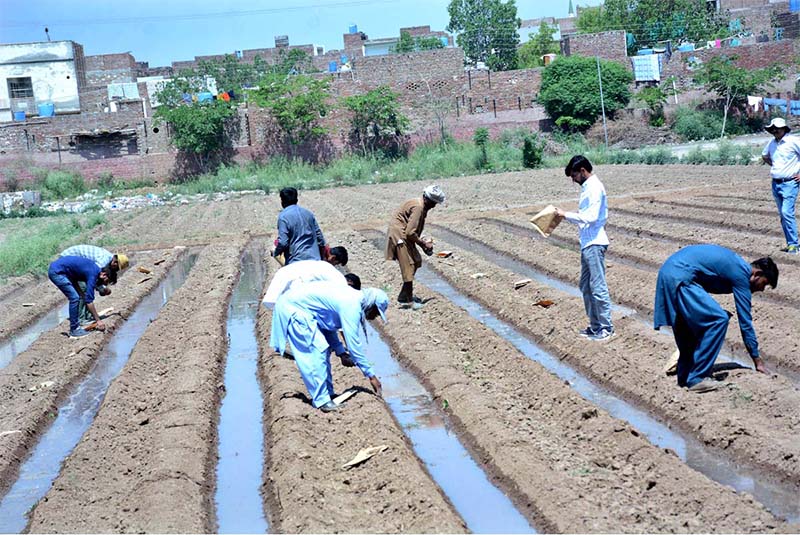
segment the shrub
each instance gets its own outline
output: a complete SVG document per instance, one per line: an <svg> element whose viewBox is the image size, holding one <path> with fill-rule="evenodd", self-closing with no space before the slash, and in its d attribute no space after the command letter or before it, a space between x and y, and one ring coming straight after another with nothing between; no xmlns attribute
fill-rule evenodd
<svg viewBox="0 0 800 535"><path fill-rule="evenodd" d="M479 150L479 154L476 160L476 167L479 169L483 169L489 166L487 147L489 140L489 131L485 128L479 128L474 131L473 140Z"/></svg>
<svg viewBox="0 0 800 535"><path fill-rule="evenodd" d="M87 191L87 187L83 176L78 173L70 171L55 170L48 172L44 180L42 193L44 198L51 199L60 199L77 196Z"/></svg>
<svg viewBox="0 0 800 535"><path fill-rule="evenodd" d="M530 135L524 138L522 153L523 166L526 168L537 168L542 165L543 161L545 142L537 135Z"/></svg>
<svg viewBox="0 0 800 535"><path fill-rule="evenodd" d="M687 107L680 107L675 112L672 129L683 139L688 141L706 139L713 139L718 137L722 126L722 115L718 112L710 110L699 110Z"/></svg>
<svg viewBox="0 0 800 535"><path fill-rule="evenodd" d="M696 146L690 150L688 154L681 161L692 165L699 165L704 164L708 161L706 155L700 147Z"/></svg>
<svg viewBox="0 0 800 535"><path fill-rule="evenodd" d="M97 181L97 185L98 189L105 190L111 190L114 186L114 177L112 173L108 171L103 171L98 177Z"/></svg>

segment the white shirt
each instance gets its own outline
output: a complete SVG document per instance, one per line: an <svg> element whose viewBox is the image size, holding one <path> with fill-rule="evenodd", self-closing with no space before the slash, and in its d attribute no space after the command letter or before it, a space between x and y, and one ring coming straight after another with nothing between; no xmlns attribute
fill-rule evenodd
<svg viewBox="0 0 800 535"><path fill-rule="evenodd" d="M609 241L604 228L605 223L608 217L607 200L606 193L603 185L596 175L592 174L582 185L578 212L565 212L565 218L569 221L578 225L581 250L591 245L608 245Z"/></svg>
<svg viewBox="0 0 800 535"><path fill-rule="evenodd" d="M336 286L342 285L347 287L347 282L343 274L327 261L317 260L300 260L287 265L278 270L271 281L262 302L268 309L272 309L280 296L294 286L314 281L327 281Z"/></svg>
<svg viewBox="0 0 800 535"><path fill-rule="evenodd" d="M800 137L785 135L779 142L774 139L769 142L762 152L762 156L769 156L772 162L770 174L772 179L782 179L792 177L800 172Z"/></svg>

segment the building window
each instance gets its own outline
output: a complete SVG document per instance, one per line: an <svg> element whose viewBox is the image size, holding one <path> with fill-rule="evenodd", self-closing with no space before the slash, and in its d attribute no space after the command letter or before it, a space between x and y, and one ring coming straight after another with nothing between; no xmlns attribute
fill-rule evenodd
<svg viewBox="0 0 800 535"><path fill-rule="evenodd" d="M8 85L9 97L13 99L16 98L30 98L34 97L33 90L32 80L29 76L25 78L8 78Z"/></svg>

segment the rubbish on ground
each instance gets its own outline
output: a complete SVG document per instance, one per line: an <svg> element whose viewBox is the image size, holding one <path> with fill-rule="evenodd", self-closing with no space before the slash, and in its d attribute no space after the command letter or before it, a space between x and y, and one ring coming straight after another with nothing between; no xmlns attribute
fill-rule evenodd
<svg viewBox="0 0 800 535"><path fill-rule="evenodd" d="M28 389L31 393L32 392L45 388L49 388L55 385L55 381L49 380L33 386Z"/></svg>
<svg viewBox="0 0 800 535"><path fill-rule="evenodd" d="M165 262L166 259L159 259L152 263L157 266Z"/></svg>
<svg viewBox="0 0 800 535"><path fill-rule="evenodd" d="M670 356L665 366L664 365L663 372L667 375L675 375L677 372L678 361L680 357L680 352L677 348Z"/></svg>
<svg viewBox="0 0 800 535"><path fill-rule="evenodd" d="M20 430L9 430L11 431L6 431L0 432L0 437L11 434L22 433L22 431Z"/></svg>
<svg viewBox="0 0 800 535"><path fill-rule="evenodd" d="M549 237L552 232L558 225L562 221L562 217L558 216L556 207L549 205L533 216L530 220L536 230L544 237Z"/></svg>
<svg viewBox="0 0 800 535"><path fill-rule="evenodd" d="M360 450L354 458L350 461L342 466L344 470L362 463L366 461L375 455L384 451L388 449L388 445L382 445L380 446L370 447Z"/></svg>
<svg viewBox="0 0 800 535"><path fill-rule="evenodd" d="M152 280L153 277L146 277L136 283L139 284L141 284L147 281Z"/></svg>
<svg viewBox="0 0 800 535"><path fill-rule="evenodd" d="M484 278L488 275L478 272L480 273L475 273L470 276L474 279L476 279Z"/></svg>
<svg viewBox="0 0 800 535"><path fill-rule="evenodd" d="M451 256L452 256L453 252L451 251L439 251L436 256L440 258L447 258Z"/></svg>
<svg viewBox="0 0 800 535"><path fill-rule="evenodd" d="M108 307L108 308L101 310L98 314L100 317L107 316L112 312L113 312L114 308L112 307Z"/></svg>
<svg viewBox="0 0 800 535"><path fill-rule="evenodd" d="M138 272L146 274L151 274L152 272L153 271L149 269L142 266L138 266L137 269Z"/></svg>
<svg viewBox="0 0 800 535"><path fill-rule="evenodd" d="M539 306L543 308L548 308L556 303L553 300L543 299L532 304L535 306Z"/></svg>
<svg viewBox="0 0 800 535"><path fill-rule="evenodd" d="M527 285L533 281L530 279L524 279L517 281L513 284L515 289L519 289Z"/></svg>
<svg viewBox="0 0 800 535"><path fill-rule="evenodd" d="M36 305L36 303L22 303L22 306L25 307L32 307Z"/></svg>
<svg viewBox="0 0 800 535"><path fill-rule="evenodd" d="M335 405L340 405L350 398L355 395L357 391L353 388L347 390L332 400Z"/></svg>

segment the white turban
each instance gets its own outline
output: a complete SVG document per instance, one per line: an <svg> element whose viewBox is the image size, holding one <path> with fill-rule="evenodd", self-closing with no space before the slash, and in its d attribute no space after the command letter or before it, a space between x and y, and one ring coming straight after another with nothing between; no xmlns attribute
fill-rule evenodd
<svg viewBox="0 0 800 535"><path fill-rule="evenodd" d="M434 184L429 186L424 189L423 193L423 197L428 199L433 202L439 204L445 202L445 194L439 186Z"/></svg>

